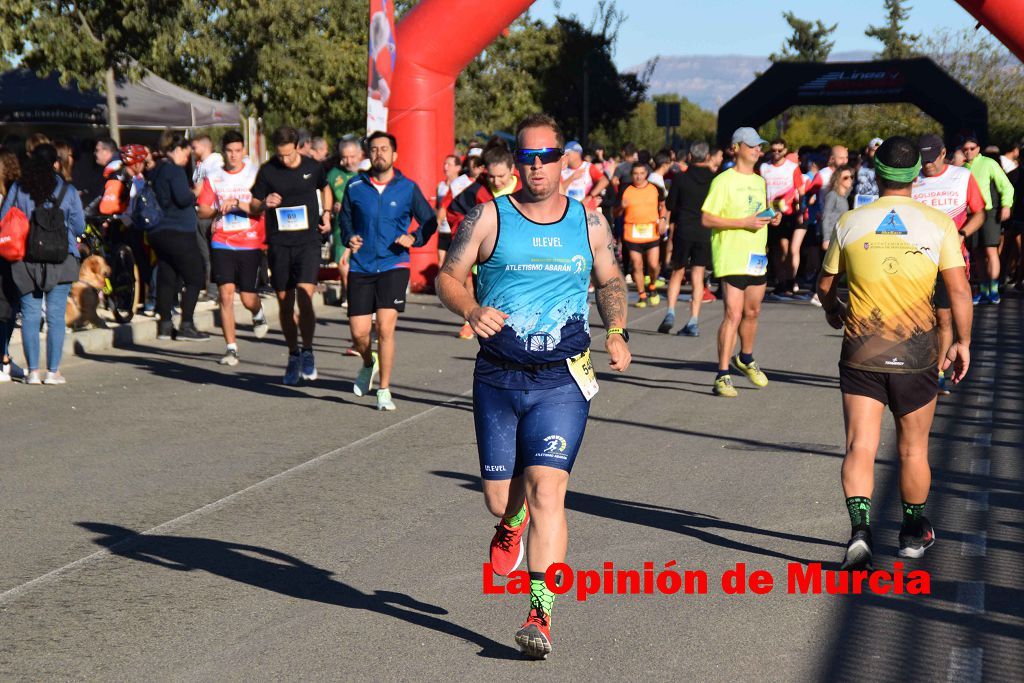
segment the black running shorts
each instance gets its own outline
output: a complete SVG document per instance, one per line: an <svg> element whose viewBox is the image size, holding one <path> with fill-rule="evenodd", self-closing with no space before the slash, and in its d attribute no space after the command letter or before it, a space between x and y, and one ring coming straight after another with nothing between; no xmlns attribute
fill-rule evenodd
<svg viewBox="0 0 1024 683"><path fill-rule="evenodd" d="M234 284L238 292L249 293L257 292L262 254L260 249L233 250L229 249L211 248L211 261L212 279L218 285Z"/></svg>
<svg viewBox="0 0 1024 683"><path fill-rule="evenodd" d="M894 416L898 417L914 412L932 401L938 395L938 374L935 368L913 373L890 373L869 371L851 368L840 365L840 388L842 393L869 397L889 407Z"/></svg>
<svg viewBox="0 0 1024 683"><path fill-rule="evenodd" d="M317 284L321 258L321 247L319 242L301 245L270 245L268 252L268 260L271 273L271 285L275 291L286 291L295 289L298 284Z"/></svg>
<svg viewBox="0 0 1024 683"><path fill-rule="evenodd" d="M624 252L634 252L643 254L653 249L660 247L661 241L659 240L642 243L637 243L625 241L622 243Z"/></svg>
<svg viewBox="0 0 1024 683"><path fill-rule="evenodd" d="M764 286L767 284L767 275L758 276L742 275L724 276L719 278L720 282L724 283L736 288L743 290L749 287Z"/></svg>
<svg viewBox="0 0 1024 683"><path fill-rule="evenodd" d="M348 313L350 317L369 315L380 309L393 309L399 312L405 312L406 292L409 281L409 269L401 267L378 273L359 273L350 271L348 279Z"/></svg>
<svg viewBox="0 0 1024 683"><path fill-rule="evenodd" d="M676 239L673 243L673 249L670 262L671 269L676 270L687 267L702 267L710 270L712 263L711 241L695 241L683 239Z"/></svg>
<svg viewBox="0 0 1024 683"><path fill-rule="evenodd" d="M969 239L969 245L972 249L980 247L997 247L999 246L1002 227L997 218L998 211L997 209L986 210L985 218L980 230L974 233Z"/></svg>

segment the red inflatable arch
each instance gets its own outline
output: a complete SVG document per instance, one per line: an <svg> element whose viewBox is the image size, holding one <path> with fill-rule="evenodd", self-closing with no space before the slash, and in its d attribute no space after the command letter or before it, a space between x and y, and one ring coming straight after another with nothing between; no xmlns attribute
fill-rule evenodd
<svg viewBox="0 0 1024 683"><path fill-rule="evenodd" d="M455 80L463 68L532 4L534 0L510 0L482 3L477 0L422 0L401 21L396 28L398 49L390 107L389 127L399 142L400 166L403 172L418 183L427 197L432 196L440 177L440 161L454 147L454 128ZM1024 60L1024 15L1020 0L957 0L960 4L1018 57ZM412 254L411 285L413 291L430 291L437 268L436 243L435 238Z"/></svg>

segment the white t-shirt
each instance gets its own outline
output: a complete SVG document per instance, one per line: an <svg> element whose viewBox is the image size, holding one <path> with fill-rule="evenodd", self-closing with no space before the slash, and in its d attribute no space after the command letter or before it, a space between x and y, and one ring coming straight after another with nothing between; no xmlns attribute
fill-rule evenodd
<svg viewBox="0 0 1024 683"><path fill-rule="evenodd" d="M224 162L222 154L215 152L209 155L206 159L196 164L193 173L193 185L198 186L208 177L210 177L214 172L223 168Z"/></svg>
<svg viewBox="0 0 1024 683"><path fill-rule="evenodd" d="M449 183L446 181L440 181L437 187L436 194L436 200L439 204L449 192ZM438 226L438 232L442 234L450 234L452 229L445 218Z"/></svg>

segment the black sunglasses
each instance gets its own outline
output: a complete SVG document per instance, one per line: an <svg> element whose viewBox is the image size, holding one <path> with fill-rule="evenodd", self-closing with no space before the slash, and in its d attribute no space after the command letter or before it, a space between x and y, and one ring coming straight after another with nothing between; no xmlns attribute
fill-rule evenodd
<svg viewBox="0 0 1024 683"><path fill-rule="evenodd" d="M538 149L517 149L515 158L517 164L531 166L533 165L535 159L539 159L544 164L554 163L560 160L564 154L563 148L540 148Z"/></svg>

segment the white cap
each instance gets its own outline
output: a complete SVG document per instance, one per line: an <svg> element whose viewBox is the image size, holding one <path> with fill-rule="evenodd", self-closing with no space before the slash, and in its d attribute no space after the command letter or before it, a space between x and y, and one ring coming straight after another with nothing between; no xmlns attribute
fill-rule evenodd
<svg viewBox="0 0 1024 683"><path fill-rule="evenodd" d="M884 141L880 138L876 137L869 142L868 147L875 149L882 145Z"/></svg>
<svg viewBox="0 0 1024 683"><path fill-rule="evenodd" d="M482 148L474 147L469 149L467 153L467 157L475 157L482 156L482 152L483 152Z"/></svg>

